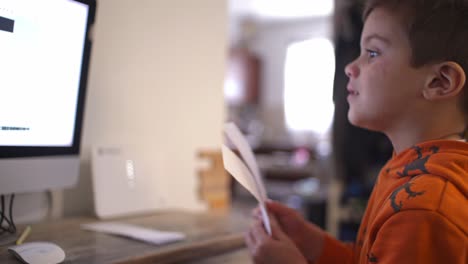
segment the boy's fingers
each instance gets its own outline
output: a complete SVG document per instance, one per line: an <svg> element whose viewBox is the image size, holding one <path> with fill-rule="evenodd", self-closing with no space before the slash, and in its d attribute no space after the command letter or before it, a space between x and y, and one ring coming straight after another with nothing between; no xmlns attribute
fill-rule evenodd
<svg viewBox="0 0 468 264"><path fill-rule="evenodd" d="M283 231L276 218L275 217L270 215L270 222L272 231L272 235L275 239L284 241L285 240L289 240L289 238Z"/></svg>
<svg viewBox="0 0 468 264"><path fill-rule="evenodd" d="M244 240L246 243L247 247L251 248L249 247L252 245L252 241L250 237L250 231L246 231L244 234Z"/></svg>
<svg viewBox="0 0 468 264"><path fill-rule="evenodd" d="M261 209L258 207L257 207L253 210L252 211L252 217L256 219L262 218L261 217Z"/></svg>
<svg viewBox="0 0 468 264"><path fill-rule="evenodd" d="M254 225L251 229L252 235L253 235L253 239L255 242L256 243L265 241L269 237L264 228L263 223L262 221L256 221Z"/></svg>
<svg viewBox="0 0 468 264"><path fill-rule="evenodd" d="M282 215L289 214L294 210L280 203L275 201L267 200L266 202L266 206L269 211L276 215Z"/></svg>
<svg viewBox="0 0 468 264"><path fill-rule="evenodd" d="M270 223L273 237L279 239L281 235L282 231L279 224L276 219L275 217L270 215Z"/></svg>
<svg viewBox="0 0 468 264"><path fill-rule="evenodd" d="M255 242L253 237L250 231L249 231L245 233L244 236L245 241L248 248L251 253L254 252L255 248Z"/></svg>

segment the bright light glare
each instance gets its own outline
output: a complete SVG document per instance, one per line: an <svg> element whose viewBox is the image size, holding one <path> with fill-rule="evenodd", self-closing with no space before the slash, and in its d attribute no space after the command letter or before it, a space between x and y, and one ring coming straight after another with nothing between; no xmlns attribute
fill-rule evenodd
<svg viewBox="0 0 468 264"><path fill-rule="evenodd" d="M329 39L323 38L317 38L295 43L288 46L285 68L285 88L284 95L286 123L288 128L293 131L308 131L323 135L327 133L331 125L333 119L334 105L332 100L334 75L335 71L335 58L333 45Z"/></svg>
<svg viewBox="0 0 468 264"><path fill-rule="evenodd" d="M332 14L334 7L334 0L286 0L254 0L251 4L252 8L261 16L266 17L272 17L297 18L301 17L322 16L327 16Z"/></svg>
<svg viewBox="0 0 468 264"><path fill-rule="evenodd" d="M225 81L224 88L224 92L226 100L231 103L237 103L241 102L242 98L242 90L238 81L235 80L232 76L228 76Z"/></svg>

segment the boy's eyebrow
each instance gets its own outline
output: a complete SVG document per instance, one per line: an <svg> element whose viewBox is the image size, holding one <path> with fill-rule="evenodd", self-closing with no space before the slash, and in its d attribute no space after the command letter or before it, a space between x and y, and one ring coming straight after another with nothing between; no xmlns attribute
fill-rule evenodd
<svg viewBox="0 0 468 264"><path fill-rule="evenodd" d="M377 34L378 33L373 33L375 34L372 34L368 36L366 36L363 42L366 43L373 39L376 39L381 41L387 44L390 44L390 40L384 37Z"/></svg>

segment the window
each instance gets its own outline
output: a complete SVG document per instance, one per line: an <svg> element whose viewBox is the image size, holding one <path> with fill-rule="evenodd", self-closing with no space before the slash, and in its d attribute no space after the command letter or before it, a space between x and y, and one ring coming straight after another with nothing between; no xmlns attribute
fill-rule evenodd
<svg viewBox="0 0 468 264"><path fill-rule="evenodd" d="M316 38L308 40L294 43L287 48L285 67L284 99L286 126L293 132L312 132L320 136L326 135L331 126L333 118L334 106L332 98L335 67L335 61L334 48L332 42L326 38Z"/></svg>

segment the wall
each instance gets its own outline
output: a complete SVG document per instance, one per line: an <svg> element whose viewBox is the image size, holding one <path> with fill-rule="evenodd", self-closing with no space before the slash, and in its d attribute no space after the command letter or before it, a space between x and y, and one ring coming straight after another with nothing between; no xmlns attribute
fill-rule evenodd
<svg viewBox="0 0 468 264"><path fill-rule="evenodd" d="M141 0L137 1L121 0L100 0L89 86L83 141L83 172L79 186L65 195L66 215L77 214L90 209L90 194L89 157L90 147L94 144L123 143L137 146L141 151L153 157L151 170L161 183L156 189L162 193L170 206L190 208L196 208L200 205L196 196L196 151L202 148L218 148L222 140L221 128L224 119L223 88L227 31L227 5L225 1L213 0L194 1L174 0Z"/></svg>
<svg viewBox="0 0 468 264"><path fill-rule="evenodd" d="M222 141L222 126L224 119L223 87L227 41L227 1L213 0L188 1L182 0L98 0L98 9L88 88L82 147L81 175L77 186L64 192L64 212L66 216L93 214L93 199L90 170L90 149L95 144L121 144L135 146L151 160L150 169L160 184L155 188L165 197L168 206L195 209L203 207L196 195L197 175L196 151L203 148L218 148ZM37 203L33 196L17 206L21 208L24 204Z"/></svg>

